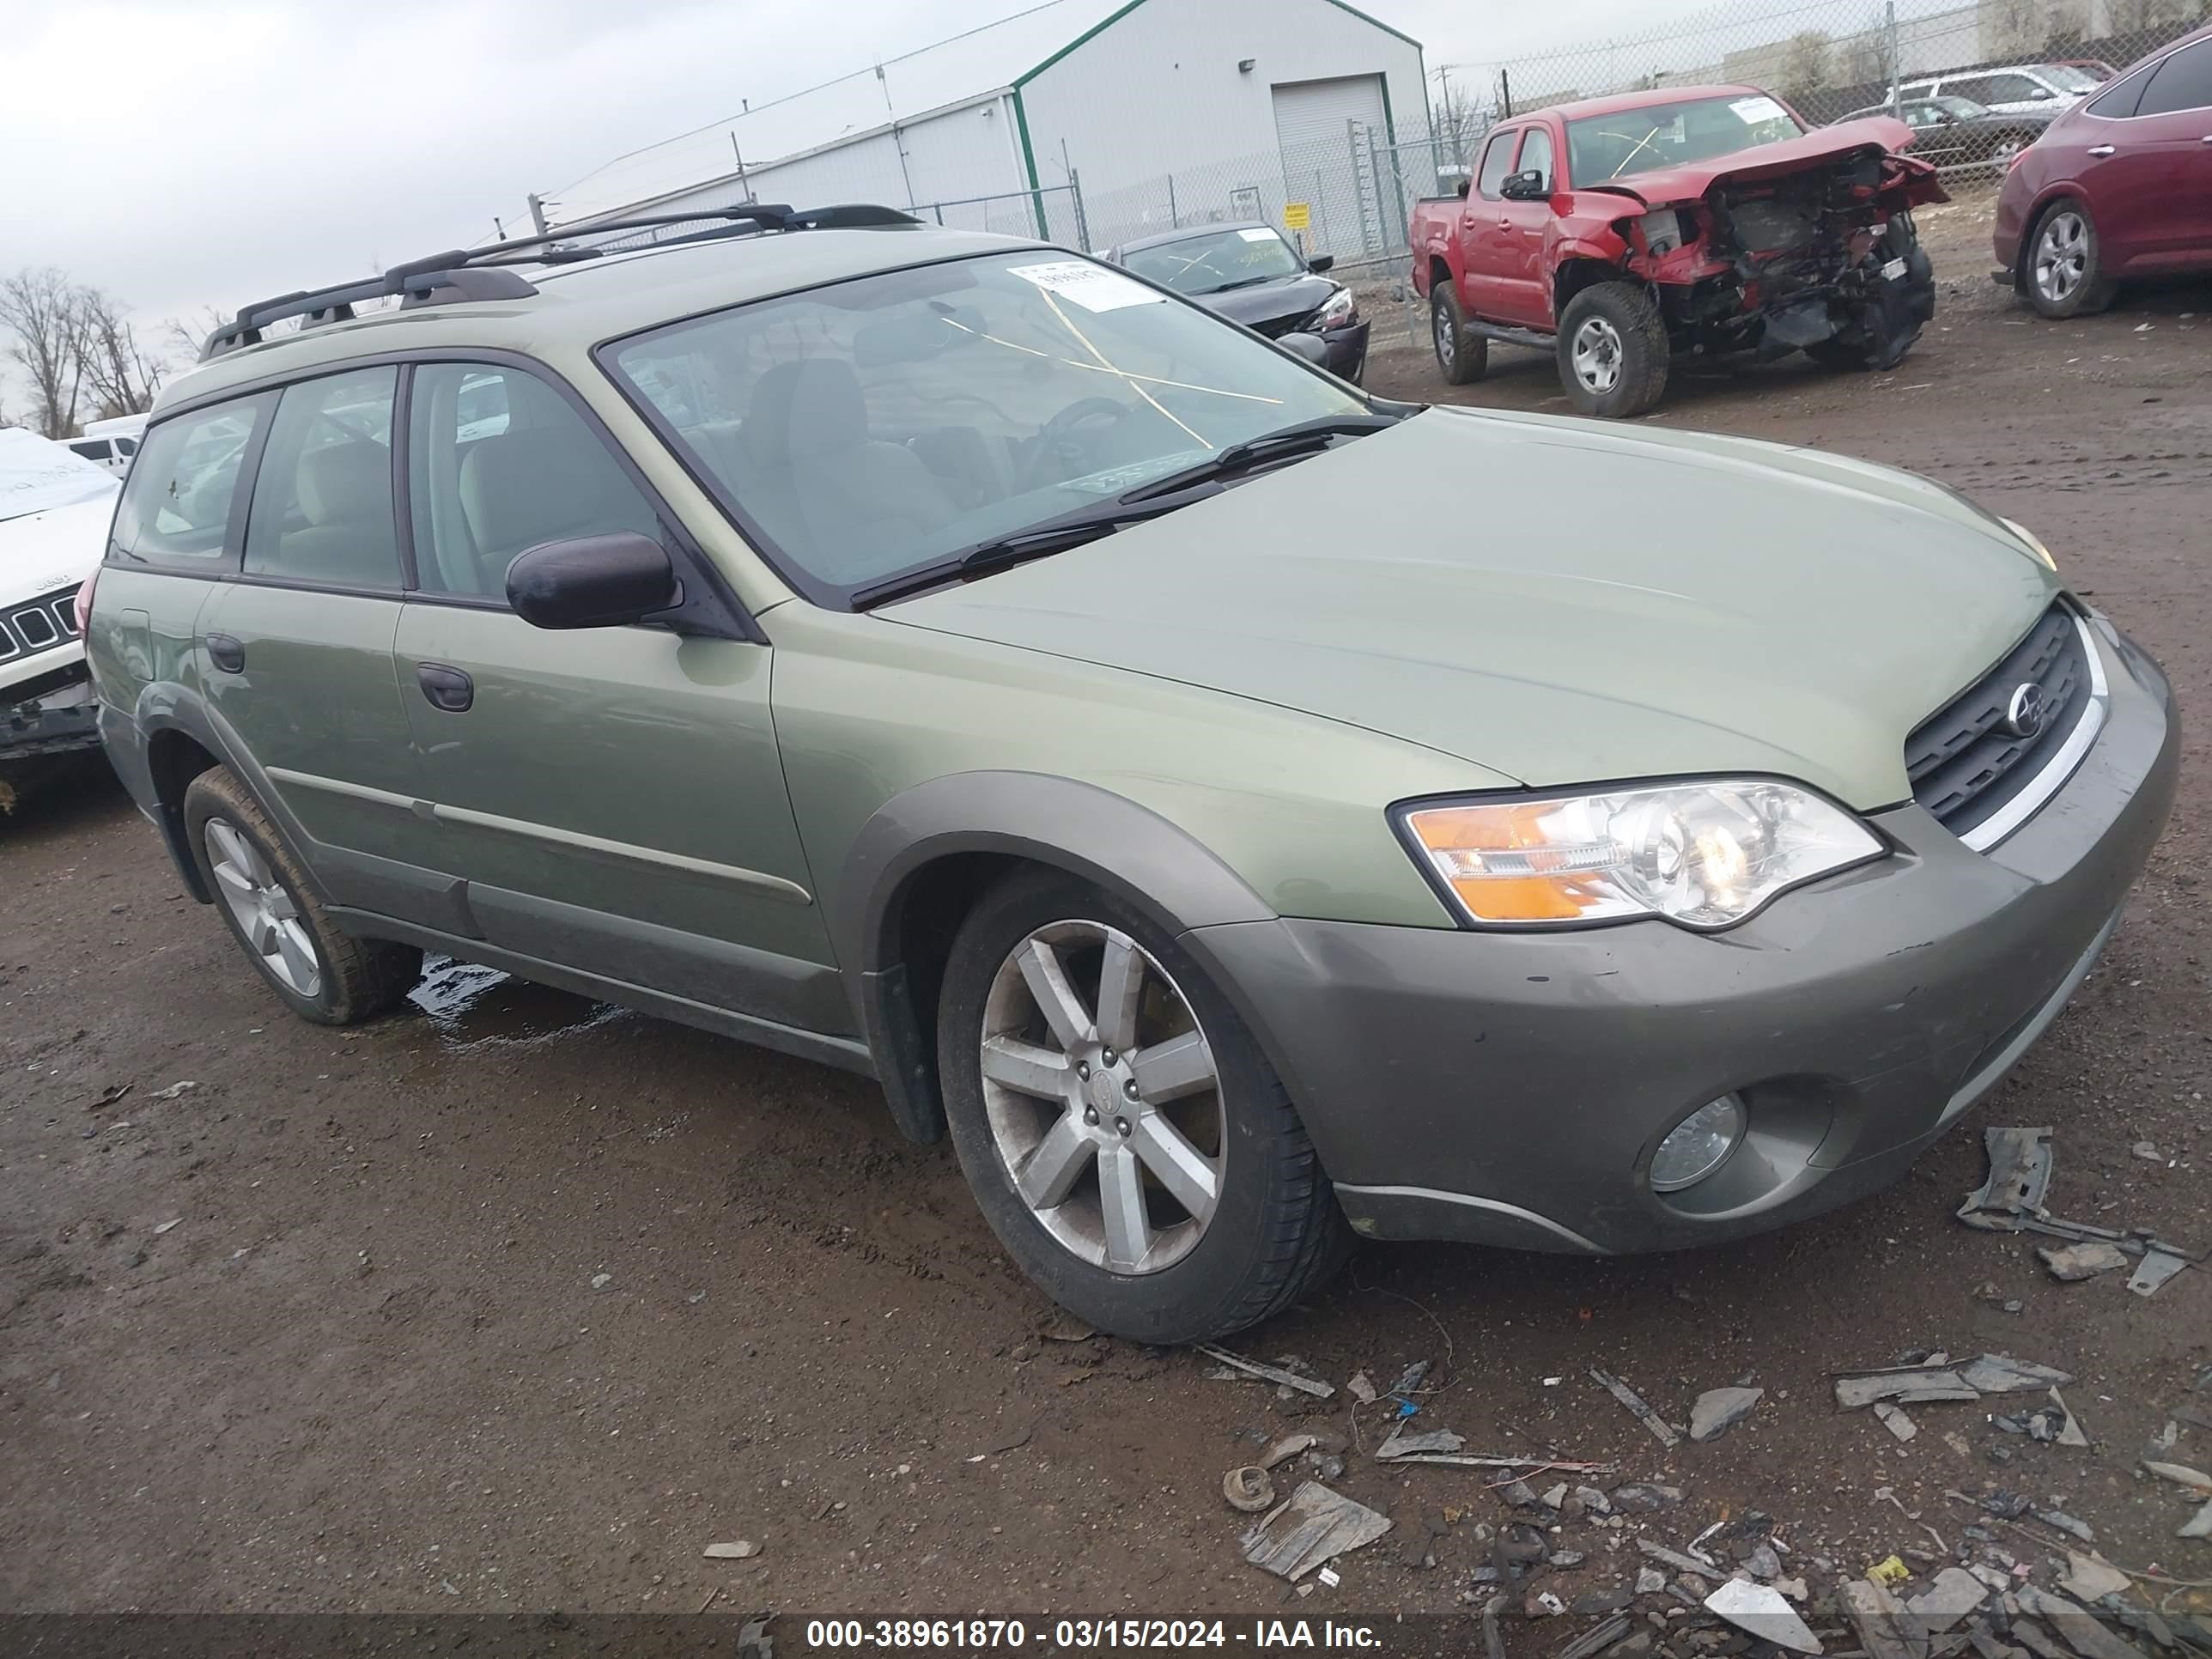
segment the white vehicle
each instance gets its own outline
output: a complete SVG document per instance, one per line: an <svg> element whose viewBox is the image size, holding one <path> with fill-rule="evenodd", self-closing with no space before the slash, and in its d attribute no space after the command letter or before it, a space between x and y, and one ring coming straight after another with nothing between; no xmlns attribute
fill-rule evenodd
<svg viewBox="0 0 2212 1659"><path fill-rule="evenodd" d="M86 423L78 437L66 441L66 447L75 453L118 476L127 473L149 418L144 414L115 417Z"/></svg>
<svg viewBox="0 0 2212 1659"><path fill-rule="evenodd" d="M0 428L0 810L9 805L23 779L56 756L97 746L96 703L83 655L76 600L104 556L120 482L115 475L66 447L19 428Z"/></svg>
<svg viewBox="0 0 2212 1659"><path fill-rule="evenodd" d="M2036 64L1952 72L1903 84L1899 95L1905 100L1929 99L1940 95L1962 97L1998 113L2057 115L2101 84L2082 69L2070 64Z"/></svg>

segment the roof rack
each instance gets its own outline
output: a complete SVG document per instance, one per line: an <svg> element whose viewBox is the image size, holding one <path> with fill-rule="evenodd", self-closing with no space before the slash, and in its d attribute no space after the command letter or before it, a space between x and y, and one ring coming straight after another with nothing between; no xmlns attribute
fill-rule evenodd
<svg viewBox="0 0 2212 1659"><path fill-rule="evenodd" d="M441 303L525 298L539 292L535 285L507 267L574 263L624 251L576 245L572 238L717 220L727 222L655 245L670 246L736 236L807 229L866 228L920 224L913 216L884 206L860 203L799 210L786 204L751 204L606 221L531 238L499 241L475 250L451 250L392 267L376 277L317 289L295 291L250 304L210 334L199 355L200 362L260 342L269 324L298 316L304 329L354 319L356 303L398 295L403 309Z"/></svg>

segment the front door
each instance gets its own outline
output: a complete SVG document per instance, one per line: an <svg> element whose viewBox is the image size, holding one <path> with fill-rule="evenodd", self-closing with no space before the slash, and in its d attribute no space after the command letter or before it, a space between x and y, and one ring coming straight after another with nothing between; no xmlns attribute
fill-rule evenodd
<svg viewBox="0 0 2212 1659"><path fill-rule="evenodd" d="M1548 193L1541 198L1501 198L1497 206L1500 227L1498 286L1500 319L1524 326L1549 329L1553 324L1552 289L1544 274L1542 256L1544 236L1553 217ZM1553 146L1550 131L1540 124L1527 129L1510 175L1540 174L1547 192L1555 187Z"/></svg>
<svg viewBox="0 0 2212 1659"><path fill-rule="evenodd" d="M538 543L629 530L657 538L684 563L669 519L562 388L515 366L474 362L422 364L412 374L409 471L416 585L399 617L395 657L401 695L425 768L425 788L480 935L490 943L574 969L804 1030L848 1032L852 1022L788 803L769 708L770 651L763 643L679 635L653 624L550 633L523 622L505 603L505 569L516 554Z"/></svg>
<svg viewBox="0 0 2212 1659"><path fill-rule="evenodd" d="M1473 314L1492 321L1504 320L1511 313L1510 287L1517 260L1512 247L1512 222L1499 191L1510 171L1522 131L1516 126L1492 132L1484 148L1460 215L1460 242L1464 283L1463 302Z"/></svg>
<svg viewBox="0 0 2212 1659"><path fill-rule="evenodd" d="M337 902L436 926L446 915L429 848L436 832L416 811L422 781L392 659L401 610L402 567L394 516L392 428L398 370L386 365L293 384L278 397L252 481L240 570L218 585L198 616L200 671L211 708L263 774L262 785L306 845L301 854Z"/></svg>

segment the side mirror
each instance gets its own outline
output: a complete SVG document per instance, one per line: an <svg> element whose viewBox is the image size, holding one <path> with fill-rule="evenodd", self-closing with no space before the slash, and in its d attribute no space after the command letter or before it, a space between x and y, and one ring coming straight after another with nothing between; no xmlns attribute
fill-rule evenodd
<svg viewBox="0 0 2212 1659"><path fill-rule="evenodd" d="M507 597L515 612L532 625L550 630L626 625L678 604L682 594L670 556L656 541L635 532L626 532L543 543L525 550L509 564L506 581Z"/></svg>
<svg viewBox="0 0 2212 1659"><path fill-rule="evenodd" d="M1471 179L1462 179L1457 183L1455 188L1455 195L1462 199L1469 196L1472 181Z"/></svg>
<svg viewBox="0 0 2212 1659"><path fill-rule="evenodd" d="M1505 200L1535 200L1546 198L1549 193L1546 175L1541 171L1532 169L1510 174L1500 185L1500 194Z"/></svg>
<svg viewBox="0 0 2212 1659"><path fill-rule="evenodd" d="M1327 272L1333 268L1335 262L1334 254L1324 254L1308 259L1307 265L1309 271L1317 274Z"/></svg>
<svg viewBox="0 0 2212 1659"><path fill-rule="evenodd" d="M1327 343L1320 336L1310 332L1297 331L1279 337L1277 343L1317 367L1326 368L1328 350Z"/></svg>

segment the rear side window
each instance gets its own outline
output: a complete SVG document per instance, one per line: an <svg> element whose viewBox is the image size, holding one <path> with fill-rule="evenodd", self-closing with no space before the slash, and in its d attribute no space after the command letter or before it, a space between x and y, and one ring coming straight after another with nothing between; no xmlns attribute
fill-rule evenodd
<svg viewBox="0 0 2212 1659"><path fill-rule="evenodd" d="M1498 191L1504 179L1510 171L1514 149L1519 135L1510 131L1496 135L1491 139L1483 154L1477 179L1476 188L1479 194L1487 199L1498 199Z"/></svg>
<svg viewBox="0 0 2212 1659"><path fill-rule="evenodd" d="M2112 85L2087 106L2090 114L2109 119L2128 118L2136 114L2139 102L2154 70L2132 73Z"/></svg>
<svg viewBox="0 0 2212 1659"><path fill-rule="evenodd" d="M2212 106L2212 40L2191 46L2174 52L2156 68L2144 89L2134 113L2141 117Z"/></svg>
<svg viewBox="0 0 2212 1659"><path fill-rule="evenodd" d="M112 545L112 556L126 562L216 568L237 546L244 514L235 511L240 466L276 398L267 394L167 419L147 431L118 506Z"/></svg>
<svg viewBox="0 0 2212 1659"><path fill-rule="evenodd" d="M74 453L88 459L103 463L111 458L107 441L103 440L71 441L69 447Z"/></svg>
<svg viewBox="0 0 2212 1659"><path fill-rule="evenodd" d="M258 470L243 558L245 573L325 586L398 591L402 582L392 496L392 421L398 370L387 366L298 383L283 390Z"/></svg>
<svg viewBox="0 0 2212 1659"><path fill-rule="evenodd" d="M462 597L504 599L506 570L516 555L536 544L629 531L659 538L659 515L591 426L560 392L532 374L501 367L462 363L422 365L416 370L410 394L410 484L419 590Z"/></svg>

